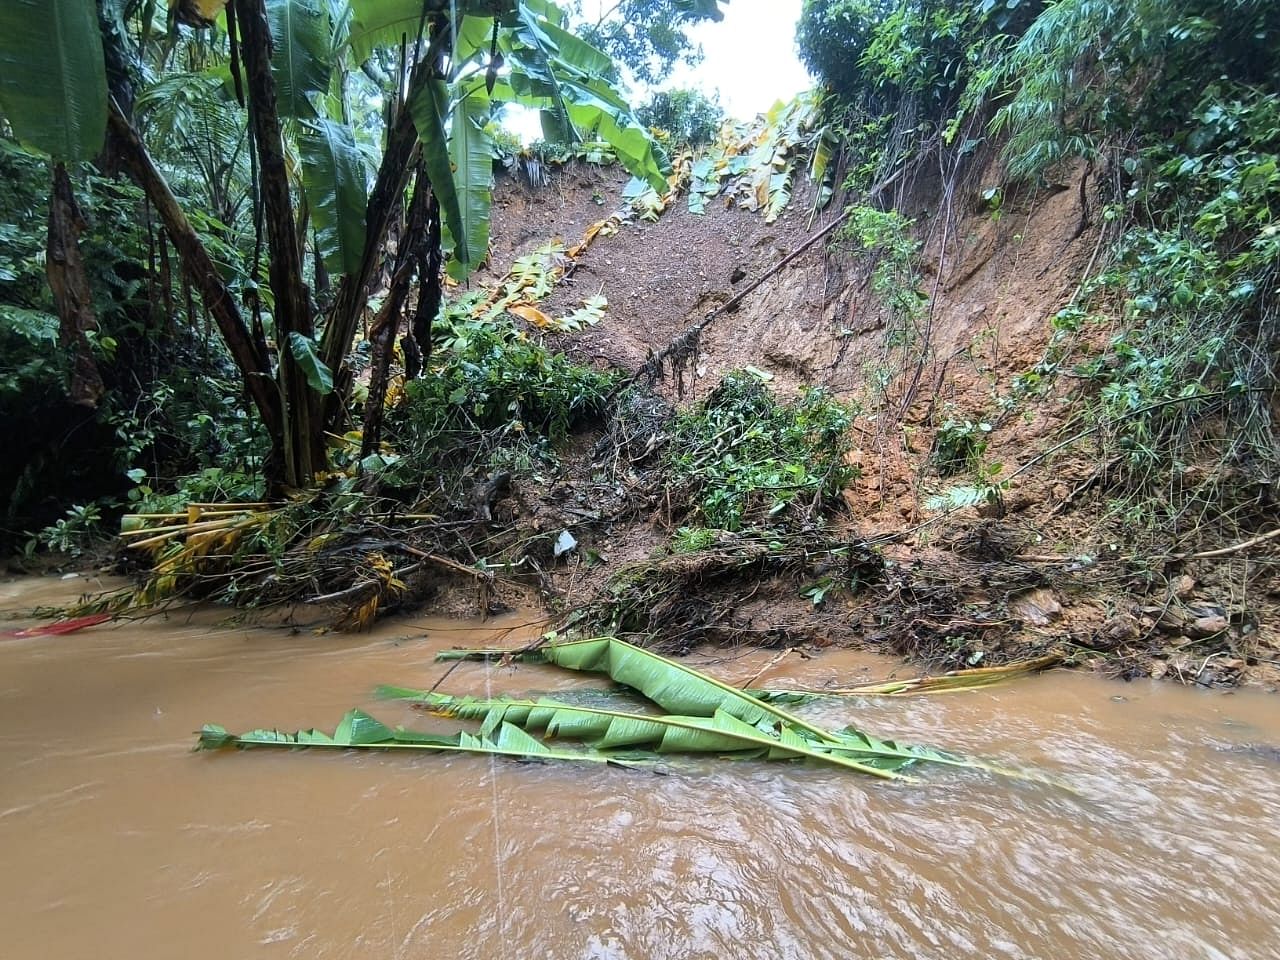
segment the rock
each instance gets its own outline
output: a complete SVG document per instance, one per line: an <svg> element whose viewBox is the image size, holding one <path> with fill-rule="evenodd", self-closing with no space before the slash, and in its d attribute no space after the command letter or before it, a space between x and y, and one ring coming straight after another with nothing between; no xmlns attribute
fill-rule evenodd
<svg viewBox="0 0 1280 960"><path fill-rule="evenodd" d="M1137 640L1143 633L1139 621L1130 614L1120 614L1106 623L1101 632L1118 644Z"/></svg>
<svg viewBox="0 0 1280 960"><path fill-rule="evenodd" d="M1194 639L1206 639L1225 632L1229 627L1229 620L1224 615L1211 615L1197 618L1187 625L1186 630L1187 634Z"/></svg>
<svg viewBox="0 0 1280 960"><path fill-rule="evenodd" d="M1041 588L1023 594L1013 599L1010 604L1010 612L1025 623L1035 626L1047 626L1061 618L1063 608L1051 590Z"/></svg>
<svg viewBox="0 0 1280 960"><path fill-rule="evenodd" d="M1151 618L1154 624L1161 632L1170 633L1181 633L1192 618L1180 605L1171 604L1167 606L1155 606L1142 608L1142 613Z"/></svg>
<svg viewBox="0 0 1280 960"><path fill-rule="evenodd" d="M1169 585L1171 594L1179 599L1187 599L1191 594L1197 585L1197 581L1193 577L1184 574L1174 579Z"/></svg>

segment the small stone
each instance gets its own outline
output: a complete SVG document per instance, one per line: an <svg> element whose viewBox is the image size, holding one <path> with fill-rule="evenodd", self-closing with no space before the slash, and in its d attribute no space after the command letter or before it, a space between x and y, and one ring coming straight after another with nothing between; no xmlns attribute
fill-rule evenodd
<svg viewBox="0 0 1280 960"><path fill-rule="evenodd" d="M1143 632L1138 620L1130 614L1122 614L1113 618L1104 625L1102 632L1108 637L1118 643L1132 641L1138 639Z"/></svg>
<svg viewBox="0 0 1280 960"><path fill-rule="evenodd" d="M1035 626L1047 626L1061 618L1062 612L1061 605L1052 591L1044 588L1033 590L1014 599L1010 604L1010 612L1025 623Z"/></svg>
<svg viewBox="0 0 1280 960"><path fill-rule="evenodd" d="M1195 619L1186 628L1188 635L1195 639L1206 639L1225 632L1229 627L1229 622L1225 616L1219 615L1212 615Z"/></svg>
<svg viewBox="0 0 1280 960"><path fill-rule="evenodd" d="M1142 612L1153 620L1156 627L1164 633L1181 633L1191 618L1181 606L1175 605L1170 605L1166 607L1145 607Z"/></svg>

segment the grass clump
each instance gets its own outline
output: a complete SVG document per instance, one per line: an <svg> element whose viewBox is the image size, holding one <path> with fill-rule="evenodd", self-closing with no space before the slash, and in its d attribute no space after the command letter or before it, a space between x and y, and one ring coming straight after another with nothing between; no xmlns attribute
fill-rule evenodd
<svg viewBox="0 0 1280 960"><path fill-rule="evenodd" d="M760 525L781 526L812 521L856 474L844 458L849 451L848 430L854 413L821 390L809 390L796 400L781 403L758 379L746 373L733 373L703 402L674 420L666 464L674 481L684 488L693 513L704 526L732 531Z"/></svg>

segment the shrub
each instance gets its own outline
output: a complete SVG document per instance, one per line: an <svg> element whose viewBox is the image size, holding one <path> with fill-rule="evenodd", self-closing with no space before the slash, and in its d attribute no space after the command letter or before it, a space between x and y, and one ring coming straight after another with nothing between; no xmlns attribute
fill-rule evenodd
<svg viewBox="0 0 1280 960"><path fill-rule="evenodd" d="M505 445L515 444L549 456L551 446L580 424L603 415L606 394L615 382L615 377L572 362L512 332L486 323L468 323L456 329L440 361L423 377L407 383L404 403L394 426L397 444L405 451L405 465L416 470L489 453Z"/></svg>
<svg viewBox="0 0 1280 960"><path fill-rule="evenodd" d="M673 477L686 487L697 515L710 527L734 531L756 524L785 525L785 520L812 521L827 502L834 498L856 473L845 461L852 411L821 390L809 390L795 401L782 403L755 377L746 373L729 374L706 401L675 419L666 460Z"/></svg>

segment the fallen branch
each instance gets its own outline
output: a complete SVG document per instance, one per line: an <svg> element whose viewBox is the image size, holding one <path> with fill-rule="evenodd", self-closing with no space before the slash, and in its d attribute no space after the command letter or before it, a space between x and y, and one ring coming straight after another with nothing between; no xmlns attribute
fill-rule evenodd
<svg viewBox="0 0 1280 960"><path fill-rule="evenodd" d="M749 687L758 680L762 676L768 672L786 657L794 651L795 647L787 647L772 658L758 670L748 679L738 686L745 688Z"/></svg>
<svg viewBox="0 0 1280 960"><path fill-rule="evenodd" d="M1164 563L1214 559L1240 553L1260 544L1280 537L1280 528L1225 547L1196 552L1174 553L1157 559ZM1016 561L1034 563L1060 563L1083 562L1080 556L1070 556L1035 554L1021 554L1011 558ZM1090 562L1115 561L1131 562L1141 560L1154 559L1135 555L1093 558Z"/></svg>

